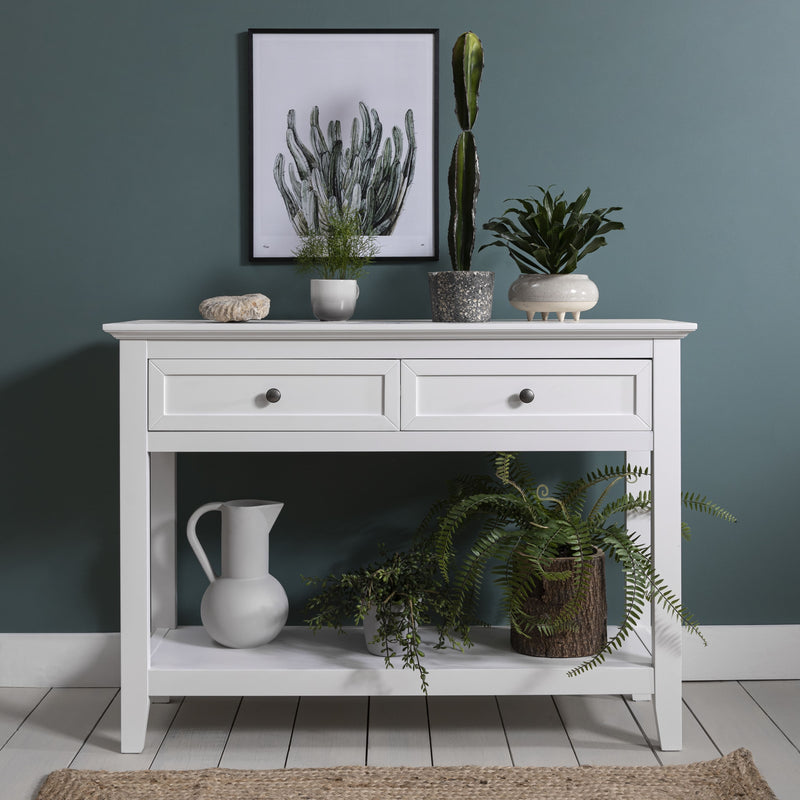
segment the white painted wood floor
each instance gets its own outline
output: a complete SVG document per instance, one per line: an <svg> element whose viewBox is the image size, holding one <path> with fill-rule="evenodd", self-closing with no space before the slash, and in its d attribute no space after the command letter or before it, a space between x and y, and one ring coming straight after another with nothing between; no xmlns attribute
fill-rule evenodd
<svg viewBox="0 0 800 800"><path fill-rule="evenodd" d="M55 688L47 689L0 688L0 796L5 800L33 800L46 773L64 767L108 770L226 768L271 768L346 765L565 765L588 764L640 765L673 764L714 758L740 747L747 747L780 800L800 800L800 680L684 683L684 751L661 754L652 743L656 731L650 702L630 702L618 696L565 697L371 698L190 698L152 706L145 752L133 755L119 754L119 698L116 689Z"/></svg>

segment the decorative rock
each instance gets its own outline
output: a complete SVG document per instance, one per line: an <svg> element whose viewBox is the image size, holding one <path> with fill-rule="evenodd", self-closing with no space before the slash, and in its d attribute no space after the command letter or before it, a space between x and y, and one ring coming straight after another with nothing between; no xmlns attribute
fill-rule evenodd
<svg viewBox="0 0 800 800"><path fill-rule="evenodd" d="M264 295L257 293L238 296L217 296L203 300L199 306L199 311L204 319L221 322L233 322L263 319L268 315L270 307L270 299Z"/></svg>

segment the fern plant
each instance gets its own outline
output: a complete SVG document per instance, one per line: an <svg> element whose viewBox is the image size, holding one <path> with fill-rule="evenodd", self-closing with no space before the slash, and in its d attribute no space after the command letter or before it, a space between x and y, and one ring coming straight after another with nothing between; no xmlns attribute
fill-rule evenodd
<svg viewBox="0 0 800 800"><path fill-rule="evenodd" d="M303 578L307 585L318 587L319 592L306 603L307 623L314 631L330 626L342 633L344 625L351 621L361 624L370 612L377 617L377 633L373 642L378 644L387 668L394 667L393 658L398 655L403 667L419 672L422 691L427 694L428 684L420 633L421 626L436 624L438 635L437 650L449 645L459 650L471 645L469 625L459 614L455 598L445 577L439 570L429 542L420 541L406 552L382 553L381 559L363 567L322 578Z"/></svg>
<svg viewBox="0 0 800 800"><path fill-rule="evenodd" d="M596 547L622 566L626 579L624 614L618 631L598 653L567 673L575 676L600 664L631 635L649 600L662 606L706 642L689 612L652 566L651 549L614 517L622 513L651 509L650 491L611 497L611 491L617 484L634 482L649 472L641 466L605 466L578 479L558 484L552 494L546 485L536 483L512 453L498 453L494 458L494 476L474 476L458 479L449 497L432 508L422 526L430 531L441 574L451 577L454 590L454 619L474 618L479 592L486 575L492 575L501 589L503 608L513 630L523 636L533 628L548 636L570 629L587 594L591 567L590 558ZM549 618L532 617L523 607L533 588L542 581L575 581L574 597ZM735 523L734 515L697 493L683 493L684 506ZM456 540L476 517L483 521L460 562L456 562ZM556 557L572 556L576 561L575 571L554 572L549 565ZM588 494L594 489L600 494L589 508ZM683 535L689 535L688 525L683 525Z"/></svg>

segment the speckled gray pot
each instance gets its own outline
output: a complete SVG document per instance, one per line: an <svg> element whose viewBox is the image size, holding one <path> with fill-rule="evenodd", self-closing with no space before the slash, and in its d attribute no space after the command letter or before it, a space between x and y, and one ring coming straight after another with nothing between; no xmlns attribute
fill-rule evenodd
<svg viewBox="0 0 800 800"><path fill-rule="evenodd" d="M494 281L494 273L490 271L452 270L428 273L431 299L432 322L488 322L491 318Z"/></svg>

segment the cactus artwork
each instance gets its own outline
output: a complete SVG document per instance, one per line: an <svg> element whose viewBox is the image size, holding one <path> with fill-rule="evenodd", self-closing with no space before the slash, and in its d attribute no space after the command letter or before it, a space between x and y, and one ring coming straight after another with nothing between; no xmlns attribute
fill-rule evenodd
<svg viewBox="0 0 800 800"><path fill-rule="evenodd" d="M391 235L395 227L414 176L416 146L413 111L409 108L405 114L405 149L403 132L396 125L382 143L383 127L377 111L359 102L359 116L353 119L348 142L344 142L340 120L332 120L327 124L327 136L320 126L318 105L313 107L310 117L309 147L302 142L297 130L295 109L288 111L286 139L290 160L280 153L275 158L273 175L295 232L301 236L326 228L326 210L358 210L364 234L379 236Z"/></svg>

